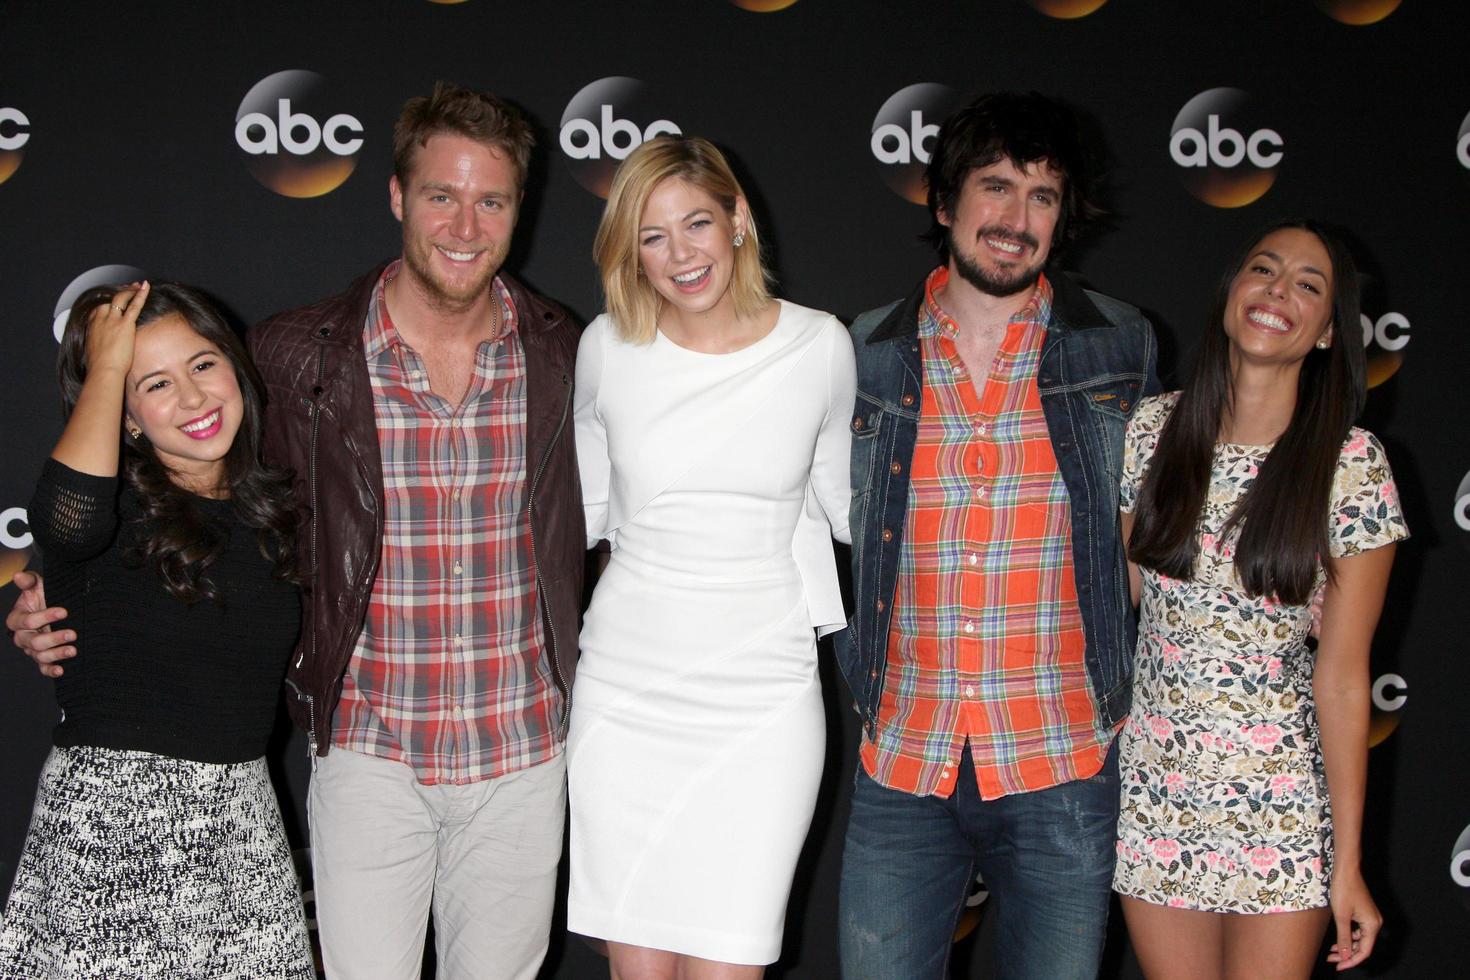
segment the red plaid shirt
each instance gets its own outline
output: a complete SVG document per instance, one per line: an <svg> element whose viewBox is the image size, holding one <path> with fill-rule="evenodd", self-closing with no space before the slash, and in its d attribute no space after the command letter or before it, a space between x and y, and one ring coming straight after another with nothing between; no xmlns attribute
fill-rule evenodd
<svg viewBox="0 0 1470 980"><path fill-rule="evenodd" d="M947 797L954 791L961 753L970 745L982 799L1041 789L1096 774L1102 766L1113 734L1098 719L1084 664L1085 641L1071 555L1070 506L1042 413L1036 375L1053 293L1043 277L1028 304L1011 319L979 394L953 342L959 328L934 299L949 278L942 266L930 275L919 320L924 382L884 684L874 741L865 740L860 751L867 772L889 789Z"/></svg>
<svg viewBox="0 0 1470 980"><path fill-rule="evenodd" d="M471 386L459 406L431 393L424 362L396 331L383 298L385 285L400 269L390 264L374 291L364 328L364 352L371 381L384 478L385 523L381 561L363 628L350 662L333 725L334 746L407 763L421 783L469 783L536 765L555 756L561 749L556 733L561 702L544 645L525 501L526 487L525 431L526 423L525 362L510 295L498 278L493 284L503 312L500 337L479 344Z"/></svg>

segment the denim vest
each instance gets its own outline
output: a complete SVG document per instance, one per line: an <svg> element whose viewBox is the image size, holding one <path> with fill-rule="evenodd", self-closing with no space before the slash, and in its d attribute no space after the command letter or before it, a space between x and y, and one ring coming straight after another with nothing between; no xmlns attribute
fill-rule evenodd
<svg viewBox="0 0 1470 980"><path fill-rule="evenodd" d="M1136 629L1119 521L1119 487L1125 424L1141 397L1157 392L1155 337L1147 319L1136 308L1082 288L1063 274L1051 276L1053 303L1037 373L1039 395L1051 442L1070 500L1073 561L1086 642L1085 662L1102 723L1111 727L1125 716L1129 708ZM925 291L923 285L905 300L859 316L852 328L858 370L857 399L852 422L852 577L856 606L848 628L835 636L837 656L869 738L873 737L886 669L888 636L909 496L909 471L917 438L924 378L916 320Z"/></svg>

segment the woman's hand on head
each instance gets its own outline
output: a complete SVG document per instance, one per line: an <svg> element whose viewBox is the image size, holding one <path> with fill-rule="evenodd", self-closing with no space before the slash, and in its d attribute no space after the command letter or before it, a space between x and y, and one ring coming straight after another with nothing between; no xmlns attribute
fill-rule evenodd
<svg viewBox="0 0 1470 980"><path fill-rule="evenodd" d="M149 292L148 282L126 287L113 295L109 302L94 309L89 317L86 344L86 354L89 373L105 370L116 371L126 376L132 364L138 316Z"/></svg>

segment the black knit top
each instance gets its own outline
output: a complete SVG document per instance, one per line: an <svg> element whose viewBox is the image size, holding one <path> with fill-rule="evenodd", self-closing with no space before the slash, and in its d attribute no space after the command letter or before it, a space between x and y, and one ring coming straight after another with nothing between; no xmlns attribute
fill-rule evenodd
<svg viewBox="0 0 1470 980"><path fill-rule="evenodd" d="M138 750L208 763L241 763L263 756L272 727L283 674L300 626L297 587L274 578L272 563L261 554L255 533L235 516L231 500L193 498L204 519L227 538L227 545L207 573L221 594L221 602L202 598L190 606L168 594L156 571L135 558L142 511L136 492L113 477L95 477L48 459L28 510L28 523L42 554L47 602L67 608L68 617L61 625L76 630L76 657L66 661L54 688L64 716L54 733L54 745Z"/></svg>

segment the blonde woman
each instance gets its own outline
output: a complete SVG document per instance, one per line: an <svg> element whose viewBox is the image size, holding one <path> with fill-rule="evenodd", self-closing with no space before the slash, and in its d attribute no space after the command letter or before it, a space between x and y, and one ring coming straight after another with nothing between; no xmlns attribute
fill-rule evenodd
<svg viewBox="0 0 1470 980"><path fill-rule="evenodd" d="M615 177L594 247L608 305L581 338L576 375L576 436L590 544L606 538L612 555L586 614L568 744L572 862L568 928L608 942L613 978L757 978L778 957L792 873L812 815L824 755L825 725L816 665L816 638L844 624L830 538L847 536L849 417L854 398L854 363L848 332L831 316L770 297L756 228L744 195L720 152L705 140L662 137L644 144L628 157Z"/></svg>

